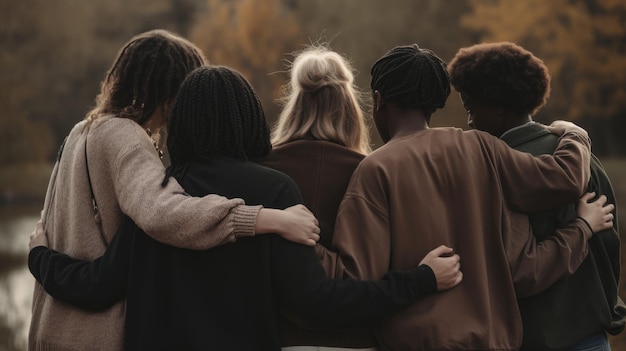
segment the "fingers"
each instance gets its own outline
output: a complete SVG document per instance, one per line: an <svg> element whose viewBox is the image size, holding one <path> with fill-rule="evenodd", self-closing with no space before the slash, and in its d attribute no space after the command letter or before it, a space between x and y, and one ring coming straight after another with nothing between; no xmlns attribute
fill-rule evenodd
<svg viewBox="0 0 626 351"><path fill-rule="evenodd" d="M320 235L318 234L313 234L311 240L315 241L313 242L315 243L319 241L320 237Z"/></svg>
<svg viewBox="0 0 626 351"><path fill-rule="evenodd" d="M429 255L433 254L431 255L438 257L443 256L447 256L451 255L454 251L453 249L444 245L441 245L436 248L432 250L427 254Z"/></svg>
<svg viewBox="0 0 626 351"><path fill-rule="evenodd" d="M452 284L451 288L455 286L456 286L462 282L463 278L463 273L460 271L459 271L453 285Z"/></svg>
<svg viewBox="0 0 626 351"><path fill-rule="evenodd" d="M294 210L298 210L303 211L312 216L314 216L314 215L307 207L302 204L298 204L291 207L290 208Z"/></svg>
<svg viewBox="0 0 626 351"><path fill-rule="evenodd" d="M581 196L579 201L584 201L586 203L590 202L595 195L595 192L589 192L587 193L586 193Z"/></svg>
<svg viewBox="0 0 626 351"><path fill-rule="evenodd" d="M596 203L602 206L606 203L608 199L607 198L605 195L601 195L594 203Z"/></svg>

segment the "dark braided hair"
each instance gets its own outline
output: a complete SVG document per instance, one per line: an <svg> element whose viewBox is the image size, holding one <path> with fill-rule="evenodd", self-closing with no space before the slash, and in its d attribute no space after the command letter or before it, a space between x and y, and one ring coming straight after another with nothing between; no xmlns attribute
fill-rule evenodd
<svg viewBox="0 0 626 351"><path fill-rule="evenodd" d="M101 91L96 100L96 107L88 113L87 119L91 121L105 114L113 114L120 117L132 119L139 124L143 124L162 103L174 99L180 85L189 72L205 64L206 61L200 49L190 42L166 30L152 30L133 37L121 50L101 85Z"/></svg>
<svg viewBox="0 0 626 351"><path fill-rule="evenodd" d="M372 91L378 91L384 99L402 108L417 108L429 115L437 109L443 107L450 93L450 84L445 62L430 50L421 48L416 44L395 47L373 64L371 71L371 85Z"/></svg>
<svg viewBox="0 0 626 351"><path fill-rule="evenodd" d="M495 43L483 43L460 49L450 63L449 68L452 83L456 90L469 96L474 100L485 105L503 108L514 112L533 115L546 103L550 93L550 76L547 68L543 61L535 56L529 51L511 42L497 42Z"/></svg>
<svg viewBox="0 0 626 351"><path fill-rule="evenodd" d="M209 66L197 69L191 73L183 83L175 101L168 130L168 147L171 163L167 170L163 185L167 184L169 177L184 171L186 163L210 160L217 157L229 157L242 160L261 158L271 151L270 134L261 103L257 95L246 79L238 72L224 66Z"/></svg>

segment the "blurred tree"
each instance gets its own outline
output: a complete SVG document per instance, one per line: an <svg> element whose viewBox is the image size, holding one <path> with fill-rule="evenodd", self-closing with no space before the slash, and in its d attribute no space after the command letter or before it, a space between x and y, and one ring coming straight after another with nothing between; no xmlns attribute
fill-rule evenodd
<svg viewBox="0 0 626 351"><path fill-rule="evenodd" d="M150 29L163 28L185 35L192 15L204 0L98 0L84 1L62 0L21 0L0 2L0 44L4 48L0 54L0 123L5 127L25 131L18 136L24 142L34 144L49 140L52 146L41 148L49 159L55 156L57 147L73 125L92 107L100 82L120 47L134 35ZM46 134L46 129L52 130L53 138L27 139L37 134L24 132L34 129ZM3 138L1 148L7 150L15 145L16 140ZM21 154L23 159L40 158L30 153Z"/></svg>
<svg viewBox="0 0 626 351"><path fill-rule="evenodd" d="M206 10L198 14L196 22L190 33L190 39L202 48L211 64L225 65L238 70L249 80L261 99L269 122L273 123L279 111L279 107L274 101L280 97L281 88L287 80L284 62L286 53L294 51L302 41L299 28L292 11L287 8L281 0L256 1L252 0L235 0L231 1L215 0L208 0Z"/></svg>
<svg viewBox="0 0 626 351"><path fill-rule="evenodd" d="M345 0L332 2L323 0L289 0L290 6L295 9L303 30L311 41L328 41L334 50L347 56L352 62L358 73L357 82L366 97L370 98L370 69L372 64L386 52L395 46L416 43L421 47L433 50L444 60L449 60L459 47L473 42L473 34L460 28L458 24L459 18L470 9L467 1L456 1L452 3L436 0L415 1L411 0L395 0L391 3L374 0ZM433 126L447 126L466 127L465 112L456 96L451 96L445 108L436 112L432 121ZM377 132L371 131L372 139L376 147L381 144Z"/></svg>
<svg viewBox="0 0 626 351"><path fill-rule="evenodd" d="M532 0L514 2L503 0L482 1L470 0L473 11L462 18L461 26L479 33L481 41L509 41L516 42L528 49L544 60L552 75L552 98L538 117L575 119L597 133L594 143L595 150L603 154L616 154L626 152L626 144L623 137L616 132L626 126L623 120L626 113L626 3L621 0L556 0L552 1Z"/></svg>

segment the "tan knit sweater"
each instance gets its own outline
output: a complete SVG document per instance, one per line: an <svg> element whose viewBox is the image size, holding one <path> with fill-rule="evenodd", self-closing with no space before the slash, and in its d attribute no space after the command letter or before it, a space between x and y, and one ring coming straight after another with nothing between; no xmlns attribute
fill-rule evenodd
<svg viewBox="0 0 626 351"><path fill-rule="evenodd" d="M67 253L75 258L91 260L100 257L116 232L124 212L130 217L148 234L157 240L175 246L193 249L205 249L233 241L236 237L253 235L259 206L245 206L240 198L231 200L215 195L198 198L187 196L173 177L165 188L161 187L164 169L151 140L141 126L130 120L108 116L95 120L88 129L84 121L77 124L68 136L61 159L55 166L47 192L42 216L45 221L51 248ZM125 306L122 302L103 312L87 312L53 299L36 282L34 291L29 343L29 350L123 350L123 338ZM88 182L85 154L86 139L90 176L102 223L102 231L95 221Z"/></svg>

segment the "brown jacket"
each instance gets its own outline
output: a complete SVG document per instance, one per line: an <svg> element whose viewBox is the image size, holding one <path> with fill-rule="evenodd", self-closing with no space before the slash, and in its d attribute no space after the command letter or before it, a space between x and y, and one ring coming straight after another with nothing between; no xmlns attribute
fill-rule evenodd
<svg viewBox="0 0 626 351"><path fill-rule="evenodd" d="M572 273L586 256L586 240L591 234L590 229L579 220L553 238L536 245L526 216L509 210L526 211L538 210L576 199L584 190L589 177L589 142L586 136L568 134L562 138L554 157L544 156L537 158L515 151L499 140L485 133L451 128L437 128L392 140L363 160L355 172L339 210L332 250L341 253L341 259L328 253L324 261L331 274L366 279L377 278L389 270L401 270L416 266L431 249L443 244L453 247L460 256L464 280L455 288L423 298L413 306L381 324L378 334L381 349L406 350L514 350L520 347L522 332L521 318L517 306L516 293L529 294L541 291L563 275Z"/></svg>
<svg viewBox="0 0 626 351"><path fill-rule="evenodd" d="M321 232L319 244L327 246L331 245L337 211L354 170L363 158L363 155L338 144L326 141L314 140L298 140L276 147L265 159L258 161L264 165L283 172L294 180L301 192L305 204L313 213L319 221ZM321 325L310 324L300 320L288 311L284 311L278 323L282 346L306 346L362 347L368 345L363 343L361 333L326 329ZM288 314L291 318L285 318L284 314Z"/></svg>
<svg viewBox="0 0 626 351"><path fill-rule="evenodd" d="M120 225L123 213L132 218L144 231L157 240L175 246L193 249L205 249L236 240L236 236L252 235L259 207L244 206L241 199L230 200L214 195L198 198L188 196L173 178L165 188L161 187L164 170L150 139L142 128L131 120L108 116L96 120L85 133L85 121L77 124L67 138L60 161L55 165L47 192L42 216L45 222L51 248L58 250L80 259L92 260L102 255ZM35 284L29 340L29 350L122 350L125 303L119 303L104 312L88 312L55 300L43 291L41 285ZM102 230L97 226L94 216L87 176L85 153L86 134L90 177L102 221Z"/></svg>

